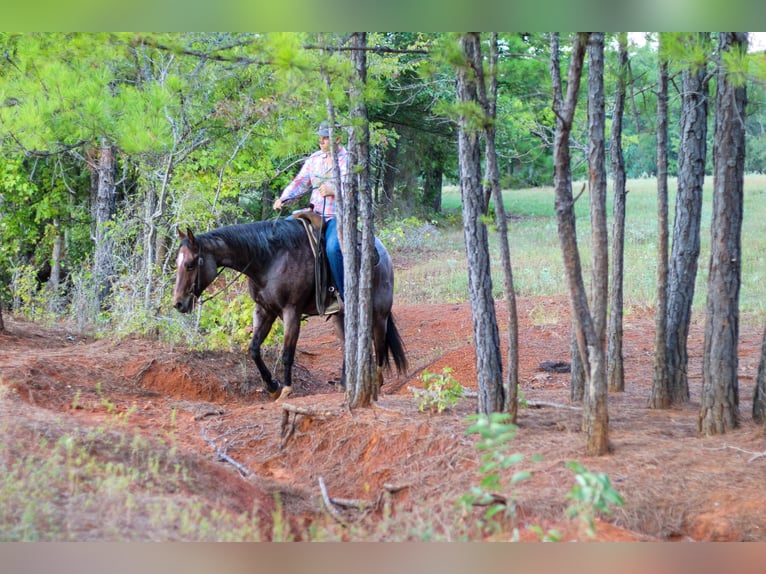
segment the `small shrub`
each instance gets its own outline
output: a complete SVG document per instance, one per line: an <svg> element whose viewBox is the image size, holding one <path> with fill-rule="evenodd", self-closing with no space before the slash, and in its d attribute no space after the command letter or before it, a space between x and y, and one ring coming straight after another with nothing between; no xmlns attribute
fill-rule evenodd
<svg viewBox="0 0 766 574"><path fill-rule="evenodd" d="M390 249L404 251L418 251L432 244L435 239L439 237L440 233L434 221L425 221L421 220L416 217L409 217L409 218L387 222L385 226L377 234L379 239Z"/></svg>
<svg viewBox="0 0 766 574"><path fill-rule="evenodd" d="M585 529L586 534L591 538L595 538L595 518L597 511L606 514L611 514L611 506L623 506L624 500L620 494L612 488L609 476L604 473L593 473L577 461L569 461L566 466L575 473L575 484L567 495L567 498L573 500L567 510L568 518L578 518Z"/></svg>
<svg viewBox="0 0 766 574"><path fill-rule="evenodd" d="M447 409L452 408L463 395L464 389L456 379L451 376L452 369L446 366L440 374L430 373L426 369L420 377L424 384L425 390L416 389L412 389L420 411L430 410L439 413Z"/></svg>
<svg viewBox="0 0 766 574"><path fill-rule="evenodd" d="M467 429L466 434L477 433L482 438L476 447L481 453L479 472L482 476L479 485L471 488L471 492L460 498L459 502L466 508L470 506L487 507L479 524L482 528L502 529L502 523L498 519L511 520L514 539L518 539L518 529L516 525L516 496L512 489L515 485L531 476L530 471L522 470L515 472L508 478L505 471L520 464L524 459L524 454L510 452L512 439L516 436L517 426L509 421L511 416L507 413L474 414L467 418L474 423ZM539 456L532 459L538 460Z"/></svg>

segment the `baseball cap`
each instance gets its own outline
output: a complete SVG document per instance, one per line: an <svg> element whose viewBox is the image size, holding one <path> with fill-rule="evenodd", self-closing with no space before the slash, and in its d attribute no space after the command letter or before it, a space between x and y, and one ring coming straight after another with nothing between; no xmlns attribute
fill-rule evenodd
<svg viewBox="0 0 766 574"><path fill-rule="evenodd" d="M329 137L330 133L329 126L329 122L325 121L321 122L317 131L317 135L324 137ZM333 129L336 131L340 129L340 125L336 123Z"/></svg>

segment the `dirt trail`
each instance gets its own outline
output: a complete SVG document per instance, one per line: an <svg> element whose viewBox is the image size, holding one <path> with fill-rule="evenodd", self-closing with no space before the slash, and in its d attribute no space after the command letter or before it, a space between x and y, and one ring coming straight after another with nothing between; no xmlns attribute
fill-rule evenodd
<svg viewBox="0 0 766 574"><path fill-rule="evenodd" d="M424 369L440 374L445 366L468 390L476 390L470 306L462 305L398 305L393 310L412 367L407 377L388 376L376 407L348 413L336 385L342 353L330 324L319 318L309 319L303 329L296 354L295 391L288 402L296 407L337 414L325 417L292 416L289 420L290 439L282 437L284 409L269 400L246 353L194 352L140 339L114 341L89 339L58 327L50 329L6 317L7 332L0 335L0 381L14 389L4 399L7 413L34 426L33 413L52 412L82 424L96 424L124 412L131 427L149 436L172 431L185 455L198 462L209 480L200 482L213 500L224 490L231 508L246 507L257 499L268 509L277 491L295 525L306 524L321 514L320 478L331 496L377 507L381 521L387 511L435 517L478 482L475 440L465 434L466 416L475 411L475 399L462 399L454 409L437 415L419 412L410 387L423 385L418 378ZM515 449L529 456L542 454L542 462L529 464L534 477L517 488L521 522L560 529L568 539L578 537L577 526L563 518L573 477L564 462L577 459L594 472L606 472L627 503L599 523L598 540L766 540L766 485L763 481L766 445L763 431L749 421L760 348L760 332L743 327L740 348L740 390L741 428L725 436L702 439L695 437L700 388L701 325L693 325L690 340L691 402L664 412L645 408L651 384L653 315L633 311L625 320L626 392L609 396L611 455L597 458L584 457L579 410L569 402L569 375L541 371L540 362L569 360L569 315L566 301L556 297L518 300L520 322L520 386L526 400L567 406L521 409ZM220 460L211 445L226 444L227 455L254 474L244 479L233 465ZM270 364L277 364L277 349L265 352Z"/></svg>

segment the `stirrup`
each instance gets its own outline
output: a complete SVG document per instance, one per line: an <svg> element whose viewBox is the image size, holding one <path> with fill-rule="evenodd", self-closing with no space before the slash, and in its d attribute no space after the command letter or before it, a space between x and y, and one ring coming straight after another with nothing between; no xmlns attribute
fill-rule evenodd
<svg viewBox="0 0 766 574"><path fill-rule="evenodd" d="M341 299L337 290L333 288L331 288L332 297L330 302L325 308L324 315L330 315L338 313L344 310L344 305L342 299Z"/></svg>

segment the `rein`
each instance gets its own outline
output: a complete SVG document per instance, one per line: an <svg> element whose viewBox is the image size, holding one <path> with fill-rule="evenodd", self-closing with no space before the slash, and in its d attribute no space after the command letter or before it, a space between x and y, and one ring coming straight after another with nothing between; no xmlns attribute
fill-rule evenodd
<svg viewBox="0 0 766 574"><path fill-rule="evenodd" d="M236 277L230 281L219 291L205 298L202 297L202 291L200 288L200 270L204 262L204 257L202 251L202 246L200 245L197 267L197 271L194 284L194 290L200 293L197 297L199 300L199 304L201 305L213 299L222 293L226 292L238 277ZM210 282L211 284L220 276L225 267L217 268L217 273ZM239 273L244 274L251 264L253 260L251 259L245 267Z"/></svg>

